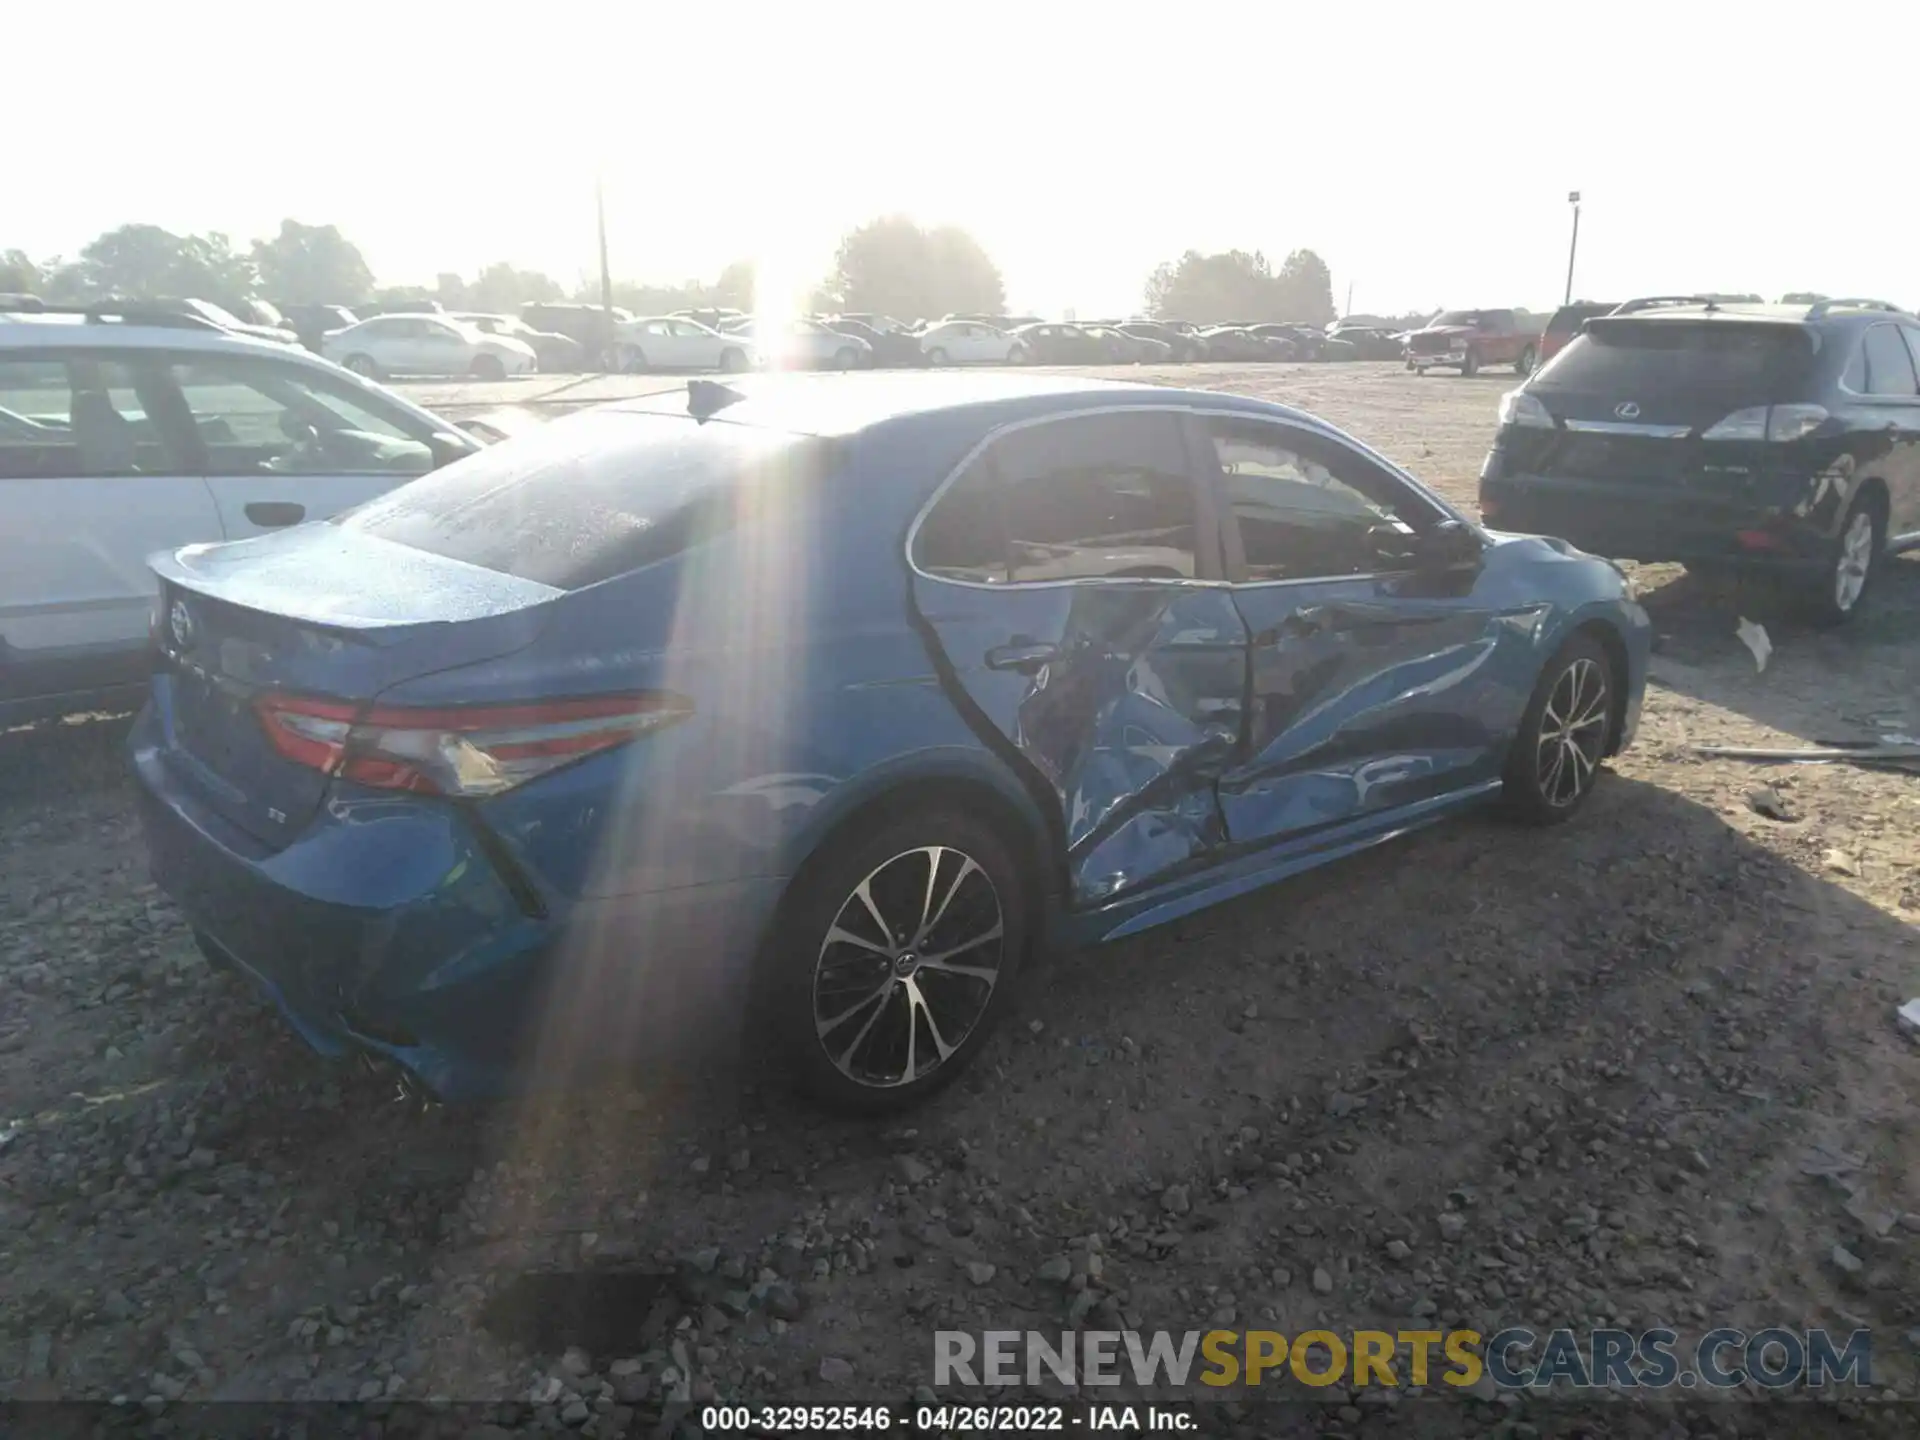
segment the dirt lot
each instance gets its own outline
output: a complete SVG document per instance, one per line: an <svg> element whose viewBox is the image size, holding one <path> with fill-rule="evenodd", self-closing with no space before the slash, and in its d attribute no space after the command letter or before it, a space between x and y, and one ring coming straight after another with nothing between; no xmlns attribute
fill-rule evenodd
<svg viewBox="0 0 1920 1440"><path fill-rule="evenodd" d="M499 1423L610 1427L717 1396L790 1401L905 1399L930 1380L936 1328L1500 1328L1506 1325L1873 1327L1874 1398L1919 1396L1920 1190L1912 1100L1920 1063L1892 1011L1920 989L1920 778L1854 768L1760 769L1693 756L1689 746L1920 732L1920 564L1904 561L1846 633L1817 634L1671 572L1643 572L1662 638L1641 736L1578 823L1543 836L1482 818L1431 831L1149 937L1044 965L976 1073L901 1129L820 1119L750 1074L471 1112L422 1109L375 1074L318 1063L250 992L202 963L176 913L149 883L118 753L124 722L67 723L0 738L0 1399L125 1396L139 1416L184 1399L446 1397L507 1401ZM1145 375L1257 394L1318 410L1469 504L1504 377L1417 379L1393 367L1221 366ZM1319 1433L1566 1434L1596 1423L1562 1401L1373 1391L1315 1393ZM1760 1405L1709 1405L1652 1433L1812 1433ZM477 409L546 392L544 380L500 387L422 387L429 400ZM1741 611L1768 624L1775 649L1764 674L1733 634ZM1874 1403L1851 1426L1900 1431L1913 1411ZM1280 1421L1218 1410L1210 1425L1276 1435ZM1757 814L1748 793L1770 781L1785 819ZM565 398L647 384L600 380Z"/></svg>

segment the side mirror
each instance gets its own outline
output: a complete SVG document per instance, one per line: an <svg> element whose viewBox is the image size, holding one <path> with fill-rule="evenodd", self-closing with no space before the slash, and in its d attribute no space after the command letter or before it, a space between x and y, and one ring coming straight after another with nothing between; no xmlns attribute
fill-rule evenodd
<svg viewBox="0 0 1920 1440"><path fill-rule="evenodd" d="M484 445L494 444L508 438L508 432L486 421L477 419L467 419L454 422L457 428L466 435ZM448 445L449 450L456 452L452 458L469 453L463 448L456 445Z"/></svg>
<svg viewBox="0 0 1920 1440"><path fill-rule="evenodd" d="M1482 556L1482 543L1472 528L1457 520L1447 520L1416 537L1413 558L1418 568L1445 570L1480 564Z"/></svg>

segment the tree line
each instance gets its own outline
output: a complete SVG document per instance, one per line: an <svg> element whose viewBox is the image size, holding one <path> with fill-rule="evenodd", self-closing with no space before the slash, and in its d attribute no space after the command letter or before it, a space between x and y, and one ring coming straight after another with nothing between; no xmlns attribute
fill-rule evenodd
<svg viewBox="0 0 1920 1440"><path fill-rule="evenodd" d="M274 235L241 245L222 232L179 235L153 224L127 224L102 233L70 257L37 260L18 249L0 251L0 293L26 293L65 304L112 298L194 297L220 302L259 297L281 304L343 304L435 299L450 309L508 311L528 302L568 299L596 304L601 299L598 281L584 276L570 288L544 272L496 261L470 278L448 271L426 285L379 285L362 251L334 225L308 224L288 217ZM903 319L934 318L950 313L1003 314L1007 299L1001 271L974 236L958 226L924 227L902 216L881 216L844 235L831 270L809 295L816 311L886 313ZM1145 313L1201 323L1282 320L1322 323L1335 317L1328 266L1312 250L1294 250L1275 273L1261 251L1205 255L1192 250L1155 268L1144 284ZM755 272L750 259L727 264L712 281L689 279L676 284L615 280L613 302L640 315L703 307L752 308Z"/></svg>

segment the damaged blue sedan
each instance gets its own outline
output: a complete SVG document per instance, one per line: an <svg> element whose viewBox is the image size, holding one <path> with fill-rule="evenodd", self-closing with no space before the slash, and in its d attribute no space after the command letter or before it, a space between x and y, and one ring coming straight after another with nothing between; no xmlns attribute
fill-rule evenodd
<svg viewBox="0 0 1920 1440"><path fill-rule="evenodd" d="M1555 540L1487 532L1377 453L1309 414L1234 396L1045 375L742 376L601 407L489 449L328 522L160 558L153 695L130 740L152 865L212 958L249 976L316 1050L385 1055L444 1097L478 1096L753 1037L823 1101L869 1111L910 1105L960 1074L985 1043L1034 947L1129 936L1487 800L1545 825L1575 815L1638 722L1649 626L1618 569Z"/></svg>

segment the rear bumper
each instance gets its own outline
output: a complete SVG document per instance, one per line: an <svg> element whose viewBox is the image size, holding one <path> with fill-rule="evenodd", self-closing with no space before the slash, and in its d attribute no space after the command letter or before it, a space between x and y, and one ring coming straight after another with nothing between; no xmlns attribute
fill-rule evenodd
<svg viewBox="0 0 1920 1440"><path fill-rule="evenodd" d="M783 882L769 878L570 903L546 915L529 914L489 855L497 852L460 807L364 792L336 794L294 842L271 854L202 805L172 770L151 708L138 719L128 743L153 876L203 936L271 999L302 1038L324 1056L364 1050L393 1060L445 1099L472 1099L571 1083L609 1069L648 1061L682 1063L737 1046L754 958Z"/></svg>
<svg viewBox="0 0 1920 1440"><path fill-rule="evenodd" d="M1439 368L1462 368L1468 360L1470 352L1464 350L1428 353L1408 353L1405 358L1414 369Z"/></svg>
<svg viewBox="0 0 1920 1440"><path fill-rule="evenodd" d="M1586 480L1506 472L1498 451L1490 455L1480 478L1479 497L1483 521L1497 529L1558 536L1591 553L1646 562L1727 562L1786 571L1812 570L1823 565L1831 538L1823 526L1767 506L1704 496L1676 484Z"/></svg>

